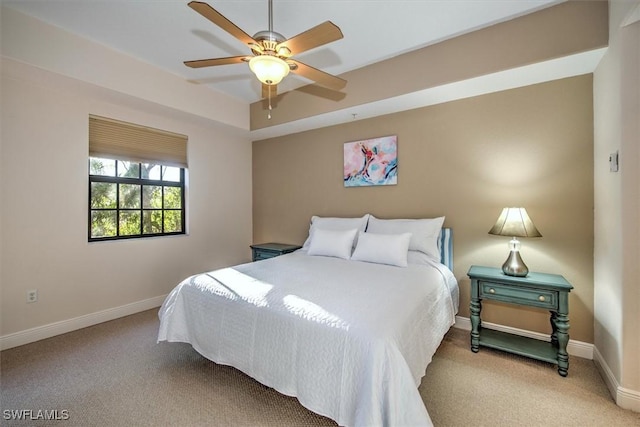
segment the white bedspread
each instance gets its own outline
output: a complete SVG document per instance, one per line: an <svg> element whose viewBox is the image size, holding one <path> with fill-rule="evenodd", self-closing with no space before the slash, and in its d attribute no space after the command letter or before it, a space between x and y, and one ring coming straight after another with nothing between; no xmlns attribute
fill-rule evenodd
<svg viewBox="0 0 640 427"><path fill-rule="evenodd" d="M417 388L443 336L454 322L457 309L457 283L449 269L415 265L402 268L326 257L308 256L303 250L279 257L196 275L186 279L169 294L159 312L160 322L158 341L187 342L205 357L217 363L234 366L262 383L284 394L297 397L302 405L345 426L420 426L432 424Z"/></svg>

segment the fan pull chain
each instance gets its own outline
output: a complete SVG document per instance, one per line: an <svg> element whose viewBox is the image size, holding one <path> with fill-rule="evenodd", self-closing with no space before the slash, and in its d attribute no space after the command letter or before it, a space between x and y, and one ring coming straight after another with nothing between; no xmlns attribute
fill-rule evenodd
<svg viewBox="0 0 640 427"><path fill-rule="evenodd" d="M272 119L271 118L271 112L272 108L271 101L271 89L272 88L268 87L269 91L268 89L268 120Z"/></svg>

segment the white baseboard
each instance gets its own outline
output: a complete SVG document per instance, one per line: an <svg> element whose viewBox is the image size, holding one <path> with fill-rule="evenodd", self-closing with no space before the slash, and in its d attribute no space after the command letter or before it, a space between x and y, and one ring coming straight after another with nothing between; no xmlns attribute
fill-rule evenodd
<svg viewBox="0 0 640 427"><path fill-rule="evenodd" d="M640 412L640 392L628 389L618 386L617 391L615 395L616 404L622 408L625 409L631 410L636 412Z"/></svg>
<svg viewBox="0 0 640 427"><path fill-rule="evenodd" d="M621 387L618 381L601 354L595 346L594 351L594 361L609 390L617 405L622 408L632 410L636 412L640 412L640 392Z"/></svg>
<svg viewBox="0 0 640 427"><path fill-rule="evenodd" d="M506 326L483 321L482 320L482 325L484 328L491 329L545 341L550 341L550 336L545 334ZM592 360L593 360L593 344L583 342L570 339L567 347L567 351L570 355ZM469 318L456 316L456 322L454 327L470 331L471 329L471 323Z"/></svg>
<svg viewBox="0 0 640 427"><path fill-rule="evenodd" d="M4 350L70 332L87 327L161 306L167 295L163 295L108 309L74 318L53 323L6 335L0 337L0 350Z"/></svg>

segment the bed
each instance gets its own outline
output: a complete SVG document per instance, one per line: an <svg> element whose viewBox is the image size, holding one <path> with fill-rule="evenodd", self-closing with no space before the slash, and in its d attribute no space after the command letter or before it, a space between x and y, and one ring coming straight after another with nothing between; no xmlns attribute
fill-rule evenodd
<svg viewBox="0 0 640 427"><path fill-rule="evenodd" d="M359 219L357 231L329 230L337 223L313 217L308 239L302 249L286 255L191 276L177 285L167 297L159 312L160 322L158 341L190 343L201 355L216 363L230 365L283 394L296 397L302 405L345 426L414 426L431 425L431 421L417 388L442 338L454 322L458 306L458 285L452 273L451 229L431 224L431 253L428 257L414 240L415 233L395 233L399 229L416 229L416 223L387 223L371 229L372 219L385 222L368 215ZM380 247L393 247L386 259L379 259L387 250ZM345 234L350 235L339 246L334 242ZM340 246L344 256L336 256L335 247ZM405 253L399 261L394 257L404 249ZM317 254L319 250L334 252L330 255ZM364 247L369 244L369 254L358 249ZM370 239L378 239L372 247ZM322 222L329 228L323 231Z"/></svg>

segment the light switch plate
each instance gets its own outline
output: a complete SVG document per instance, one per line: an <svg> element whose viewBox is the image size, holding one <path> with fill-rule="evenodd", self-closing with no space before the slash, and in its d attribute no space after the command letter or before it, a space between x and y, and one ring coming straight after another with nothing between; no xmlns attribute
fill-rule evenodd
<svg viewBox="0 0 640 427"><path fill-rule="evenodd" d="M610 154L609 158L610 172L618 172L619 168L619 156L618 151L615 152Z"/></svg>

